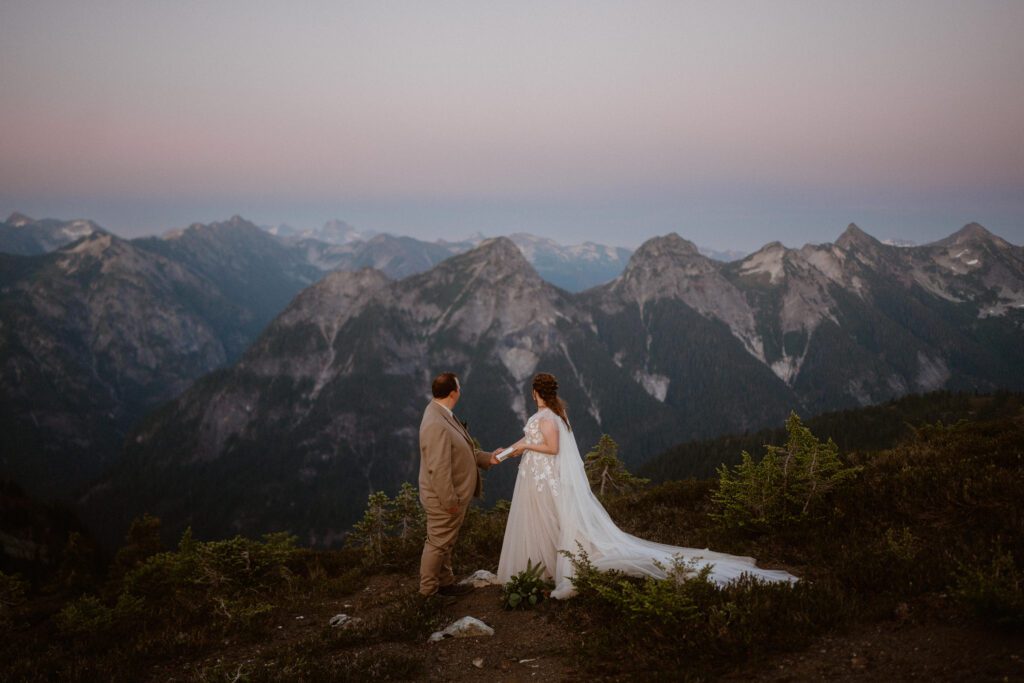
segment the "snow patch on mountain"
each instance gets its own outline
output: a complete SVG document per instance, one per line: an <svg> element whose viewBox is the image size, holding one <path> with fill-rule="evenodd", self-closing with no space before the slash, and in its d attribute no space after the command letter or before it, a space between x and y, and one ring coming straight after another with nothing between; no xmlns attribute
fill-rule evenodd
<svg viewBox="0 0 1024 683"><path fill-rule="evenodd" d="M533 375L539 361L539 356L532 349L532 340L528 337L521 342L523 346L503 346L498 349L498 357L517 383L522 384Z"/></svg>
<svg viewBox="0 0 1024 683"><path fill-rule="evenodd" d="M644 390L658 401L664 403L670 383L670 378L663 375L638 370L634 372L634 378L637 382Z"/></svg>

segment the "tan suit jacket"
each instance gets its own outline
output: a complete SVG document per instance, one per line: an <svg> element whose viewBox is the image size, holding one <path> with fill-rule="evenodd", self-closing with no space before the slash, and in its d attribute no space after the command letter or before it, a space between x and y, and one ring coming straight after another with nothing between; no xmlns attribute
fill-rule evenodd
<svg viewBox="0 0 1024 683"><path fill-rule="evenodd" d="M467 507L472 497L482 497L482 477L478 468L488 469L490 465L491 454L476 449L467 430L446 409L435 401L430 401L424 412L419 432L420 450L419 492L421 501L425 507L439 507L445 510L456 507Z"/></svg>

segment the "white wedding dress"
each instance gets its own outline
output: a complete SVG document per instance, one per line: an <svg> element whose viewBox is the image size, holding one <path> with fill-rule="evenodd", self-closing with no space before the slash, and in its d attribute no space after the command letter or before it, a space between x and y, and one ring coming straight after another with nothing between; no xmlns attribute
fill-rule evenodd
<svg viewBox="0 0 1024 683"><path fill-rule="evenodd" d="M558 426L559 450L555 456L527 450L522 455L506 527L497 575L502 583L527 567L528 561L544 564L546 576L555 582L551 596L561 600L576 594L572 584L573 568L570 560L558 551L567 550L575 555L581 546L595 567L601 570L618 570L628 574L663 579L676 558L694 563L696 569L712 564L710 579L721 586L748 573L762 580L796 582L798 578L784 571L757 568L754 558L726 554L703 549L670 546L641 539L619 530L591 490L574 436L561 419L550 409L542 408L529 419L524 429L526 444L543 444L539 421L550 420Z"/></svg>

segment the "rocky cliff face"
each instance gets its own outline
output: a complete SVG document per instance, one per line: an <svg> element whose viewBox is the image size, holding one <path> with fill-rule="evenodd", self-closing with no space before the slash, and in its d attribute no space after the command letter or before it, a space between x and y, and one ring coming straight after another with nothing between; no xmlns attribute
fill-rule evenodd
<svg viewBox="0 0 1024 683"><path fill-rule="evenodd" d="M45 254L33 256L0 255L0 401L3 405L4 444L0 447L0 473L12 476L38 495L63 495L96 475L122 447L121 441L130 425L152 408L180 394L195 379L235 360L290 299L322 274L271 236L238 217L222 224L195 225L166 239L123 240L102 230L87 230L82 238Z"/></svg>
<svg viewBox="0 0 1024 683"><path fill-rule="evenodd" d="M147 419L133 436L124 462L86 500L94 518L116 527L128 520L108 517L110 496L123 498L125 515L147 506L173 525L190 524L206 535L288 528L314 543L331 544L361 512L368 492L415 478L417 429L432 375L448 368L460 374L465 395L457 410L486 449L514 441L530 411L528 380L538 370L558 375L580 447L585 452L602 432L612 434L632 465L681 440L778 424L792 408L807 414L938 388L1024 388L1023 309L1017 302L1024 278L1022 250L973 227L937 244L911 248L888 247L852 226L834 243L789 249L775 242L739 261L724 264L702 256L693 244L675 235L652 239L636 251L620 278L576 296L545 283L508 238L489 240L422 273L399 281L372 270L333 273L298 296L233 367L203 378L175 402ZM491 496L510 495L513 468L500 468L487 479Z"/></svg>
<svg viewBox="0 0 1024 683"><path fill-rule="evenodd" d="M0 296L0 391L7 437L1 450L3 470L42 494L53 495L91 477L121 448L120 439L129 425L149 409L181 392L193 379L227 362L230 347L243 343L226 331L241 326L246 313L208 282L180 264L148 252L107 233L96 232L51 254L27 258L4 255L0 261L4 275Z"/></svg>

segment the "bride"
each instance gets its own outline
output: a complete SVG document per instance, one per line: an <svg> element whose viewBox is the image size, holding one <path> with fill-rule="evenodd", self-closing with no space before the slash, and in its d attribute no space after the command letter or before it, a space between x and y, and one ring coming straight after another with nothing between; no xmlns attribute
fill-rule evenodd
<svg viewBox="0 0 1024 683"><path fill-rule="evenodd" d="M556 583L551 596L562 600L576 594L572 584L573 568L570 560L558 551L566 550L576 554L579 544L598 570L617 570L629 574L663 579L676 558L695 563L696 569L712 564L710 579L722 586L746 573L764 580L796 582L798 578L782 570L769 570L756 567L754 558L730 555L703 549L670 546L643 540L620 530L591 491L582 460L563 405L557 394L558 382L552 374L540 373L533 378L533 398L539 408L524 427L524 438L512 445L512 455L522 455L505 532L497 576L505 584L517 573L527 568L528 561L543 563L546 575Z"/></svg>

